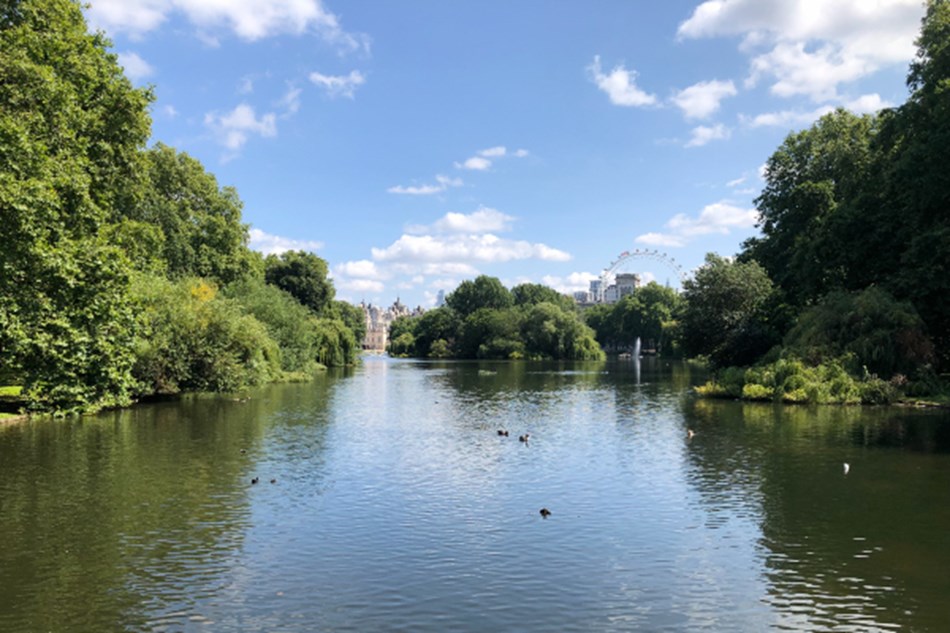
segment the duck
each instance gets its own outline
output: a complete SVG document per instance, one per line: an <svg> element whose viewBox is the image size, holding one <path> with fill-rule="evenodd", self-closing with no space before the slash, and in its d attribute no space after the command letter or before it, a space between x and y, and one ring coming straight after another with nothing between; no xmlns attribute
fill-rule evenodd
<svg viewBox="0 0 950 633"><path fill-rule="evenodd" d="M497 435L500 436L508 437L509 435L509 431L502 429L497 430Z"/></svg>
<svg viewBox="0 0 950 633"><path fill-rule="evenodd" d="M540 509L540 515L545 519L551 515L551 511L545 507L544 507Z"/></svg>
<svg viewBox="0 0 950 633"><path fill-rule="evenodd" d="M253 485L259 483L259 477L255 477L251 479L251 484Z"/></svg>
<svg viewBox="0 0 950 633"><path fill-rule="evenodd" d="M695 433L692 429L688 429L687 432L687 438L692 440L695 435Z"/></svg>
<svg viewBox="0 0 950 633"><path fill-rule="evenodd" d="M277 483L277 479L276 478L273 478L269 480L271 484L275 484Z"/></svg>
<svg viewBox="0 0 950 633"><path fill-rule="evenodd" d="M524 435L519 436L519 438L518 438L520 442L527 443L529 439L530 435L529 433L525 433Z"/></svg>

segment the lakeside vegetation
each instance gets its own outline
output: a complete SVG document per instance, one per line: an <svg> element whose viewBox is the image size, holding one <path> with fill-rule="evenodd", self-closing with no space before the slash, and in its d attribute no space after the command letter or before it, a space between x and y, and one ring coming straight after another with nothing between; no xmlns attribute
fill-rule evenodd
<svg viewBox="0 0 950 633"><path fill-rule="evenodd" d="M79 412L126 405L144 396L194 390L231 391L269 381L302 378L325 366L355 363L364 326L358 309L336 300L325 261L310 253L300 252L264 257L248 248L248 226L242 223L242 203L234 187L221 187L197 160L160 142L149 148L151 90L132 86L101 33L90 34L79 3L72 0L19 0L0 8L0 257L0 385L17 385L15 398L29 411Z"/></svg>
<svg viewBox="0 0 950 633"><path fill-rule="evenodd" d="M938 374L950 370L950 168L950 1L929 0L918 41L918 52L906 79L911 94L904 104L862 117L840 109L822 117L811 128L791 134L766 162L765 188L755 202L761 214L761 236L746 241L737 261L710 260L686 287L687 315L696 310L696 320L684 319L684 346L689 353L707 355L715 367L724 368L700 392L709 395L794 402L884 403L898 399L946 402L948 389ZM721 311L738 295L728 294L719 306L701 298L716 299L715 284L707 278L715 270L736 275L751 292L742 308L724 318ZM701 325L719 320L715 328Z"/></svg>

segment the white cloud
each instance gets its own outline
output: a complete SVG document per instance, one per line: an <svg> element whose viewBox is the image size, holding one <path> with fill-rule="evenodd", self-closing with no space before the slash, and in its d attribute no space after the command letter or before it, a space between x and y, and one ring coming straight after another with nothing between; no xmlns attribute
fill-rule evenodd
<svg viewBox="0 0 950 633"><path fill-rule="evenodd" d="M693 238L704 235L713 234L729 235L732 230L743 230L753 228L758 220L759 215L757 209L745 209L725 201L721 201L705 206L696 218L690 217L685 214L678 214L666 223L665 227L669 229L669 233L647 233L636 237L635 242L654 246L683 247Z"/></svg>
<svg viewBox="0 0 950 633"><path fill-rule="evenodd" d="M364 84L366 80L364 75L357 70L353 70L348 75L340 76L325 75L318 72L311 72L309 76L310 81L319 86L323 87L331 98L342 96L353 99L356 88Z"/></svg>
<svg viewBox="0 0 950 633"><path fill-rule="evenodd" d="M455 168L482 171L489 169L493 162L481 156L476 156L468 159L462 163L455 162Z"/></svg>
<svg viewBox="0 0 950 633"><path fill-rule="evenodd" d="M362 279L334 278L334 286L336 290L340 292L357 293L374 293L378 294L383 292L385 288L384 282L368 279Z"/></svg>
<svg viewBox="0 0 950 633"><path fill-rule="evenodd" d="M205 124L213 130L218 137L219 142L229 149L235 151L241 148L246 142L250 134L255 134L265 137L272 137L277 135L276 117L273 113L264 114L258 119L252 106L242 103L230 112L222 115L215 112L207 113L204 120Z"/></svg>
<svg viewBox="0 0 950 633"><path fill-rule="evenodd" d="M541 278L541 283L555 290L564 294L571 295L575 292L586 291L590 289L590 281L599 278L599 276L586 272L573 272L566 277L562 277L550 275L546 275Z"/></svg>
<svg viewBox="0 0 950 633"><path fill-rule="evenodd" d="M525 149L519 149L514 152L514 156L518 158L522 158L527 156L529 155L529 151Z"/></svg>
<svg viewBox="0 0 950 633"><path fill-rule="evenodd" d="M692 129L690 139L685 145L686 148L702 146L714 140L721 140L728 139L732 132L722 124L717 124L714 126L699 126Z"/></svg>
<svg viewBox="0 0 950 633"><path fill-rule="evenodd" d="M912 59L915 51L914 42L925 5L918 0L785 0L781 2L763 2L759 0L708 0L697 7L690 18L679 25L678 34L681 38L728 36L743 36L741 50L752 55L749 84L753 85L764 77L772 77L771 92L779 96L806 95L818 102L837 98L838 84L856 80L890 64L903 64Z"/></svg>
<svg viewBox="0 0 950 633"><path fill-rule="evenodd" d="M437 184L430 184L414 186L405 186L399 185L388 188L387 192L396 194L415 195L430 195L442 192L446 190L450 187L458 187L464 184L460 178L452 178L441 175L435 177Z"/></svg>
<svg viewBox="0 0 950 633"><path fill-rule="evenodd" d="M765 113L756 116L751 119L744 119L752 128L765 126L778 127L802 127L811 125L821 117L834 111L834 107L830 105L826 105L810 110L786 110L777 112ZM875 93L863 95L853 100L845 101L842 105L847 109L858 114L872 113L894 105L885 100Z"/></svg>
<svg viewBox="0 0 950 633"><path fill-rule="evenodd" d="M516 219L493 208L482 207L470 214L450 212L438 220L432 226L412 226L405 228L408 233L418 234L431 232L442 233L479 233L502 232L511 230L511 223Z"/></svg>
<svg viewBox="0 0 950 633"><path fill-rule="evenodd" d="M682 110L685 116L690 119L706 119L719 109L721 100L727 97L736 95L737 91L732 81L725 81L713 80L698 83L678 92L672 99L673 103Z"/></svg>
<svg viewBox="0 0 950 633"><path fill-rule="evenodd" d="M170 118L174 118L178 116L178 112L176 108L172 105L169 104L162 107L162 111L164 115Z"/></svg>
<svg viewBox="0 0 950 633"><path fill-rule="evenodd" d="M279 254L288 251L295 250L314 251L323 248L323 243L318 241L301 240L269 234L257 228L251 228L249 231L250 238L249 245L251 249L264 253L265 255L274 254Z"/></svg>
<svg viewBox="0 0 950 633"><path fill-rule="evenodd" d="M113 33L123 32L137 38L157 28L173 15L180 14L197 29L202 39L217 39L208 34L209 30L229 30L244 40L253 41L280 34L296 34L313 33L341 51L368 50L370 41L365 35L348 33L343 30L337 17L325 9L319 0L96 0L88 10L87 15L92 26Z"/></svg>
<svg viewBox="0 0 950 633"><path fill-rule="evenodd" d="M568 261L571 257L568 253L550 247L544 244L502 239L492 234L481 235L450 235L437 237L429 235L404 235L386 249L372 248L373 260L387 262L411 262L415 263L438 262L505 262L514 260L535 259L546 261Z"/></svg>
<svg viewBox="0 0 950 633"><path fill-rule="evenodd" d="M685 241L681 237L672 235L650 232L639 236L634 241L640 244L644 244L652 246L677 247L681 247L685 245Z"/></svg>
<svg viewBox="0 0 950 633"><path fill-rule="evenodd" d="M683 214L678 214L668 222L666 226L678 234L689 237L713 233L728 234L732 228L745 229L754 227L758 218L758 211L754 209L744 209L725 202L721 201L704 207L697 218L691 218Z"/></svg>
<svg viewBox="0 0 950 633"><path fill-rule="evenodd" d="M632 107L654 105L657 101L656 97L643 91L636 86L637 73L633 70L628 70L622 65L615 66L609 74L603 73L599 55L596 55L591 65L587 69L592 81L604 92L609 96L611 102L616 105Z"/></svg>
<svg viewBox="0 0 950 633"><path fill-rule="evenodd" d="M730 181L726 183L726 187L735 187L744 183L748 178L744 175L740 177Z"/></svg>
<svg viewBox="0 0 950 633"><path fill-rule="evenodd" d="M147 62L137 54L133 52L118 53L118 58L119 64L123 67L125 74L131 81L136 82L154 74L154 68Z"/></svg>
<svg viewBox="0 0 950 633"><path fill-rule="evenodd" d="M303 90L290 84L286 93L280 99L277 104L284 109L286 114L294 114L299 111L301 104L300 96Z"/></svg>
<svg viewBox="0 0 950 633"><path fill-rule="evenodd" d="M389 278L391 276L379 269L375 263L369 260L359 260L355 261L345 262L334 267L334 272L336 276L343 276L353 278L375 279L380 280Z"/></svg>
<svg viewBox="0 0 950 633"><path fill-rule="evenodd" d="M506 147L502 146L498 146L478 151L478 155L488 158L497 157L502 157L506 155Z"/></svg>
<svg viewBox="0 0 950 633"><path fill-rule="evenodd" d="M853 112L859 114L867 114L874 113L885 108L893 107L894 104L881 98L879 94L875 93L863 95L855 99L845 102L844 107Z"/></svg>

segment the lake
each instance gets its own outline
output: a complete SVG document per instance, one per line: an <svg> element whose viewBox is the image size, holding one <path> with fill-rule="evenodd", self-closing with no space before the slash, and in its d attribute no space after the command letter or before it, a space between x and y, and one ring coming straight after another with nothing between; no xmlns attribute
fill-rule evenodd
<svg viewBox="0 0 950 633"><path fill-rule="evenodd" d="M367 357L361 366L302 384L275 385L229 396L192 396L76 419L28 422L0 427L0 632L188 631L295 632L328 631L947 631L950 620L950 412L898 408L781 406L695 399L689 390L705 376L684 364L656 359L585 364L426 362Z"/></svg>

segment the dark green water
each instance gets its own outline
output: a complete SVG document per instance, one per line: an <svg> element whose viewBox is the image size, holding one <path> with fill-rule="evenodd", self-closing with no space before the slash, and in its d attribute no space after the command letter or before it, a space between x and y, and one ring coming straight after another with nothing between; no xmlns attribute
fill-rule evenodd
<svg viewBox="0 0 950 633"><path fill-rule="evenodd" d="M274 386L252 392L248 402L202 396L69 421L40 421L0 427L0 632L219 631L303 632L318 631L948 631L950 622L950 418L947 413L888 408L788 407L694 400L686 392L699 379L683 365L653 362L573 365L436 363L368 359L361 368L306 384Z"/></svg>

